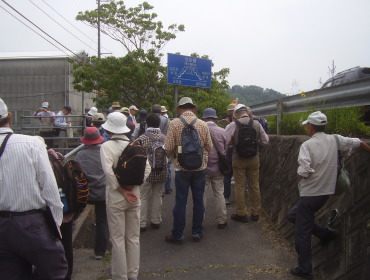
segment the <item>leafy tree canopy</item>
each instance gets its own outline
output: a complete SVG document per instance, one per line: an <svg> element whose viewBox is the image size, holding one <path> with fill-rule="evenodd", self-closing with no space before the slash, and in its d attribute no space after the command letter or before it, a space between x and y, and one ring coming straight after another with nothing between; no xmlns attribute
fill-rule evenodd
<svg viewBox="0 0 370 280"><path fill-rule="evenodd" d="M285 97L285 95L278 92L272 89L264 89L261 87L253 85L247 86L234 85L228 92L229 93L231 98L234 99L238 98L239 102L240 103L248 105L253 105L269 101L274 100Z"/></svg>

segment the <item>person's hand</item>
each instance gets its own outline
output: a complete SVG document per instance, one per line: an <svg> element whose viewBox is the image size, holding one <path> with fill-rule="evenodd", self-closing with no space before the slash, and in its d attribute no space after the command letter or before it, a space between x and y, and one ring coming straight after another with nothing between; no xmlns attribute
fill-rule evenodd
<svg viewBox="0 0 370 280"><path fill-rule="evenodd" d="M131 191L127 190L124 188L120 186L119 185L118 190L121 194L128 202L133 203L137 202L138 199L136 195Z"/></svg>
<svg viewBox="0 0 370 280"><path fill-rule="evenodd" d="M69 123L68 121L67 126L70 127L71 125L70 121Z"/></svg>

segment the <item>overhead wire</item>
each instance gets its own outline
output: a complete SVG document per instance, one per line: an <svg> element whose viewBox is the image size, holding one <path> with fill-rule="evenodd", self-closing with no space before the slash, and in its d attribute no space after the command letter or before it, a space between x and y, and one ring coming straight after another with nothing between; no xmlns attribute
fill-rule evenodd
<svg viewBox="0 0 370 280"><path fill-rule="evenodd" d="M77 54L71 50L63 44L53 37L46 32L30 20L16 9L4 0L1 0L14 11L33 25L43 33L45 34L56 42L64 48L73 54L77 57L81 58L82 60L82 57L81 57Z"/></svg>
<svg viewBox="0 0 370 280"><path fill-rule="evenodd" d="M1 8L6 12L17 20L28 28L41 37L48 42L61 51L67 55L69 55L69 54L59 47L45 37L41 34L37 32L37 31L33 29L25 23L23 22L13 14L4 8L5 7L0 6L0 8Z"/></svg>
<svg viewBox="0 0 370 280"><path fill-rule="evenodd" d="M68 30L53 18L49 15L43 10L38 6L31 0L29 0L32 4L48 17L61 27L70 34L81 42L86 46L91 49L92 47L85 42L83 41L71 32ZM93 50L96 51L96 49Z"/></svg>

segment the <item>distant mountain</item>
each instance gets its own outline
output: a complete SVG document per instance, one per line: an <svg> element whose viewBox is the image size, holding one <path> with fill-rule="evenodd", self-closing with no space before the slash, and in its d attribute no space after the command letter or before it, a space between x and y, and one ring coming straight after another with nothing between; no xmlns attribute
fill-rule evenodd
<svg viewBox="0 0 370 280"><path fill-rule="evenodd" d="M272 89L265 89L254 85L246 86L245 86L236 85L231 87L231 88L228 92L231 98L233 99L238 98L240 104L241 103L247 105L253 105L285 97L287 96L285 95Z"/></svg>

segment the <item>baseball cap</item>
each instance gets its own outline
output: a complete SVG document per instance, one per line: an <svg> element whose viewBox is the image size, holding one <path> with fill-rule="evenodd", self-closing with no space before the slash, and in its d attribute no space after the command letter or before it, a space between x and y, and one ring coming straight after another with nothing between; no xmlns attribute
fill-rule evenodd
<svg viewBox="0 0 370 280"><path fill-rule="evenodd" d="M43 102L42 105L43 108L48 108L49 107L49 103L47 102Z"/></svg>
<svg viewBox="0 0 370 280"><path fill-rule="evenodd" d="M129 108L125 107L122 107L120 110L121 113L128 113L129 115Z"/></svg>
<svg viewBox="0 0 370 280"><path fill-rule="evenodd" d="M0 98L0 119L6 119L4 118L8 117L8 110L7 106L4 101Z"/></svg>
<svg viewBox="0 0 370 280"><path fill-rule="evenodd" d="M84 129L84 136L80 138L80 140L83 144L88 145L100 144L101 143L105 140L104 139L100 134L99 130L95 127L88 127Z"/></svg>
<svg viewBox="0 0 370 280"><path fill-rule="evenodd" d="M138 109L135 105L131 105L129 108L129 110L137 110L138 112Z"/></svg>
<svg viewBox="0 0 370 280"><path fill-rule="evenodd" d="M228 105L227 108L228 111L234 110L234 109L236 105L232 103Z"/></svg>
<svg viewBox="0 0 370 280"><path fill-rule="evenodd" d="M102 126L104 129L115 134L123 134L130 131L130 130L126 125L127 121L127 117L123 114L119 112L113 112L108 115L106 121Z"/></svg>
<svg viewBox="0 0 370 280"><path fill-rule="evenodd" d="M92 121L95 122L101 122L105 121L105 118L103 114L101 113L96 113L92 115Z"/></svg>
<svg viewBox="0 0 370 280"><path fill-rule="evenodd" d="M322 126L327 124L327 116L320 111L316 111L308 116L308 119L303 122L302 121L302 125L306 125L308 123L319 126Z"/></svg>
<svg viewBox="0 0 370 280"><path fill-rule="evenodd" d="M73 110L72 109L71 107L67 105L68 106L64 106L63 109L67 110L69 113Z"/></svg>
<svg viewBox="0 0 370 280"><path fill-rule="evenodd" d="M241 109L243 109L247 110L247 106L243 104L237 104L234 109L234 112L236 112Z"/></svg>

